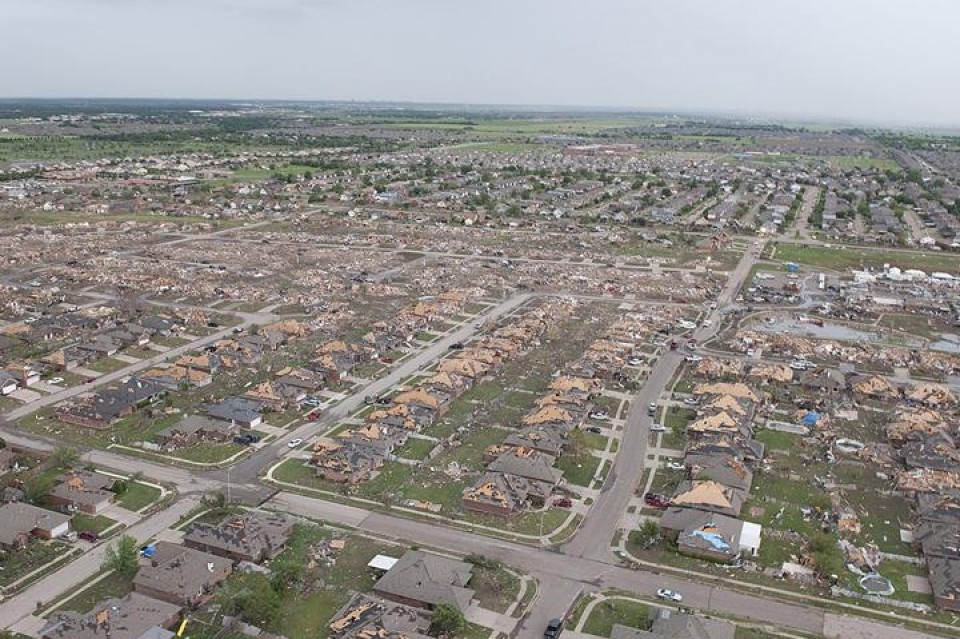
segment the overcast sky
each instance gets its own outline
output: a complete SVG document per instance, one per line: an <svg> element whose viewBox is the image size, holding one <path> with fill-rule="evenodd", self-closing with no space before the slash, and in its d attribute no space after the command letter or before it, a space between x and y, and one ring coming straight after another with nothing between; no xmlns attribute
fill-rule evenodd
<svg viewBox="0 0 960 639"><path fill-rule="evenodd" d="M960 125L960 0L350 0L0 0L0 97L154 97L264 99L392 100L466 103L606 106L690 111L709 110L911 124Z"/></svg>

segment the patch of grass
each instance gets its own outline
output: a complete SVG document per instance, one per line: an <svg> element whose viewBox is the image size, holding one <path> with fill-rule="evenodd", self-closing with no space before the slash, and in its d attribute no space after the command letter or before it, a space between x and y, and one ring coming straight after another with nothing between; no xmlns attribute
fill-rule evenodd
<svg viewBox="0 0 960 639"><path fill-rule="evenodd" d="M646 629L649 617L650 609L647 605L634 601L612 598L599 602L593 609L584 625L583 632L604 637L609 637L615 624L624 625L633 628Z"/></svg>
<svg viewBox="0 0 960 639"><path fill-rule="evenodd" d="M395 454L399 457L408 459L419 460L424 460L432 449L437 446L437 443L430 440L415 438L409 438L405 444L395 450Z"/></svg>
<svg viewBox="0 0 960 639"><path fill-rule="evenodd" d="M492 562L488 564L475 564L470 585L476 592L475 596L481 607L502 613L513 603L519 593L520 579L497 563Z"/></svg>
<svg viewBox="0 0 960 639"><path fill-rule="evenodd" d="M377 554L399 557L405 552L404 548L359 537L347 537L345 549L337 555L335 563L331 566L317 565L310 568L308 555L311 546L330 534L325 530L310 526L300 526L283 556L308 564L304 590L296 595L282 597L282 611L273 627L269 629L291 639L323 639L329 635L328 624L334 613L348 601L352 591L369 591L378 577L365 566ZM317 588L318 579L324 584Z"/></svg>
<svg viewBox="0 0 960 639"><path fill-rule="evenodd" d="M960 256L949 254L887 249L877 250L835 246L830 248L806 245L788 244L779 244L776 249L775 260L837 270L842 270L865 267L879 268L886 264L903 268L912 268L928 271L940 271L956 273L960 265Z"/></svg>
<svg viewBox="0 0 960 639"><path fill-rule="evenodd" d="M128 510L138 511L150 505L160 498L161 492L158 488L138 482L127 482L127 487L123 494L118 496L116 500L117 505Z"/></svg>
<svg viewBox="0 0 960 639"><path fill-rule="evenodd" d="M118 598L126 595L131 592L133 588L132 577L127 577L118 573L109 573L106 577L78 593L77 595L59 605L54 611L72 611L84 614L93 610L95 606L105 599L114 597Z"/></svg>
<svg viewBox="0 0 960 639"><path fill-rule="evenodd" d="M109 357L98 360L87 367L93 370L105 374L115 372L131 365L130 363Z"/></svg>
<svg viewBox="0 0 960 639"><path fill-rule="evenodd" d="M245 449L244 445L231 442L221 443L205 442L201 442L190 447L175 451L171 456L182 459L202 463L218 463L226 460Z"/></svg>
<svg viewBox="0 0 960 639"><path fill-rule="evenodd" d="M103 515L97 515L77 514L72 518L71 525L74 531L92 531L99 534L117 523L112 519Z"/></svg>
<svg viewBox="0 0 960 639"><path fill-rule="evenodd" d="M587 448L582 448L578 454L574 452L569 452L565 454L556 462L555 466L563 471L565 480L570 483L585 487L589 485L596 474L600 462L600 458L593 456Z"/></svg>
<svg viewBox="0 0 960 639"><path fill-rule="evenodd" d="M763 443L767 450L777 450L790 451L801 441L799 436L788 433L766 429L756 431L755 439Z"/></svg>

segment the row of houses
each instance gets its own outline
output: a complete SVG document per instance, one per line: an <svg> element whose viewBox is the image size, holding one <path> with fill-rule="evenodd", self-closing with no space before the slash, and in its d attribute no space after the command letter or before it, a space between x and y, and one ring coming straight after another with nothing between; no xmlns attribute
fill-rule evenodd
<svg viewBox="0 0 960 639"><path fill-rule="evenodd" d="M898 461L903 467L895 476L897 492L915 500L916 523L912 533L912 541L927 563L928 575L935 603L939 609L960 612L960 449L957 444L960 433L955 413L948 412L946 403L942 408L916 405L899 408L885 430L890 445L896 452Z"/></svg>
<svg viewBox="0 0 960 639"><path fill-rule="evenodd" d="M474 485L463 492L461 503L465 510L489 515L508 516L524 512L531 507L541 507L562 481L562 471L554 466L568 444L570 432L580 426L592 407L592 400L604 389L604 381L618 377L626 361L632 357L648 322L635 316L621 319L609 328L602 337L593 342L578 360L572 363L550 383L547 394L537 400L535 408L522 419L518 429L506 437L502 443L488 447L484 453L485 469Z"/></svg>
<svg viewBox="0 0 960 639"><path fill-rule="evenodd" d="M258 562L274 557L282 551L293 530L293 522L281 516L249 513L244 515L228 518L218 524L194 524L187 531L182 545L168 542L157 542L142 548L139 568L133 580L133 591L123 597L104 600L87 613L63 612L52 615L39 634L44 639L99 639L105 636L111 639L172 639L176 636L173 630L184 613L207 603L221 584L244 562Z"/></svg>
<svg viewBox="0 0 960 639"><path fill-rule="evenodd" d="M456 355L441 361L433 375L415 388L396 394L389 404L370 412L363 427L348 430L329 440L324 440L315 444L312 462L316 467L318 476L334 482L355 484L368 479L409 435L431 424L446 412L451 402L490 374L507 359L536 344L546 328L546 311L538 309L526 313L506 326L497 329L470 348L457 351Z"/></svg>
<svg viewBox="0 0 960 639"><path fill-rule="evenodd" d="M759 549L761 530L760 525L739 519L743 504L750 496L754 473L762 461L764 446L753 438L752 420L760 400L750 387L743 383L715 382L697 385L692 392L699 402L696 419L687 426L688 443L684 455L685 479L678 486L660 520L661 531L676 543L680 553L726 563L734 562L744 553L755 555Z"/></svg>

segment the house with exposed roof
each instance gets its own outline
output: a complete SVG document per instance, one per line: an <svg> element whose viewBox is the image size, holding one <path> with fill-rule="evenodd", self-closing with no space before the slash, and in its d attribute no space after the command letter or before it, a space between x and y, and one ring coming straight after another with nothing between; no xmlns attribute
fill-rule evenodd
<svg viewBox="0 0 960 639"><path fill-rule="evenodd" d="M713 382L715 383L700 384L695 387L692 393L694 396L715 395L729 395L739 400L745 400L754 403L758 403L759 399L756 395L747 385L740 382L733 383L723 382Z"/></svg>
<svg viewBox="0 0 960 639"><path fill-rule="evenodd" d="M900 390L885 378L878 375L863 378L853 384L852 389L854 394L870 399L881 401L891 401L900 397Z"/></svg>
<svg viewBox="0 0 960 639"><path fill-rule="evenodd" d="M546 427L550 426L563 428L568 430L574 428L577 424L577 420L572 413L562 408L555 406L546 406L531 413L522 418L521 423L527 427Z"/></svg>
<svg viewBox="0 0 960 639"><path fill-rule="evenodd" d="M232 560L206 552L172 543L161 541L152 545L152 553L143 560L133 582L134 590L141 594L174 604L192 608L203 604L212 597L213 590L231 574L233 569Z"/></svg>
<svg viewBox="0 0 960 639"><path fill-rule="evenodd" d="M759 548L760 526L755 524L724 515L690 508L672 506L661 514L659 522L661 533L676 544L679 552L691 556L727 563L732 562L744 553L751 555L756 554Z"/></svg>
<svg viewBox="0 0 960 639"><path fill-rule="evenodd" d="M174 424L158 432L153 440L165 451L171 451L189 447L201 442L223 443L229 441L233 436L236 427L226 422L221 421L198 415L190 415L184 417Z"/></svg>
<svg viewBox="0 0 960 639"><path fill-rule="evenodd" d="M463 491L461 502L465 510L489 515L508 516L525 512L529 506L540 507L555 487L549 482L543 482L505 473L486 471L473 486Z"/></svg>
<svg viewBox="0 0 960 639"><path fill-rule="evenodd" d="M443 603L452 605L465 612L473 599L474 591L468 587L473 568L471 564L458 560L417 550L409 550L373 585L373 591L384 598L403 604L432 610L439 604Z"/></svg>
<svg viewBox="0 0 960 639"><path fill-rule="evenodd" d="M293 530L294 522L279 514L248 513L229 517L216 525L197 522L190 525L183 539L183 544L188 547L207 552L236 561L247 561L255 563L274 558L284 549L287 541Z"/></svg>
<svg viewBox="0 0 960 639"><path fill-rule="evenodd" d="M404 605L365 593L354 593L350 600L334 614L328 625L330 639L428 639L427 633L431 622L430 614L422 609Z"/></svg>
<svg viewBox="0 0 960 639"><path fill-rule="evenodd" d="M752 485L753 472L745 463L730 455L715 456L689 455L683 459L691 480L712 480L724 485L749 493Z"/></svg>
<svg viewBox="0 0 960 639"><path fill-rule="evenodd" d="M311 462L316 468L317 477L336 483L356 484L370 479L373 473L383 466L386 457L379 452L376 447L351 443L321 441L315 444Z"/></svg>
<svg viewBox="0 0 960 639"><path fill-rule="evenodd" d="M553 466L554 457L532 449L518 447L510 449L503 453L487 466L488 471L514 475L555 486L561 482L563 472Z"/></svg>
<svg viewBox="0 0 960 639"><path fill-rule="evenodd" d="M174 633L156 631L157 628L170 629L178 622L181 610L180 606L152 598L136 592L132 592L122 598L112 598L101 601L90 613L82 614L71 612L57 613L50 617L40 632L41 639L138 639L170 639Z"/></svg>
<svg viewBox="0 0 960 639"><path fill-rule="evenodd" d="M671 501L672 505L693 508L715 513L724 514L734 517L738 516L747 496L745 492L721 484L711 480L703 480L699 481L686 481L681 483Z"/></svg>

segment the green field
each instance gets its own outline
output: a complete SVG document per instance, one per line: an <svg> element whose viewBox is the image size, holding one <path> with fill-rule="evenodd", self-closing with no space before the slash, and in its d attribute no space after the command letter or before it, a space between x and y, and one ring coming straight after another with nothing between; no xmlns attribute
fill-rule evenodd
<svg viewBox="0 0 960 639"><path fill-rule="evenodd" d="M867 267L881 269L885 263L904 269L919 269L928 273L938 271L956 274L960 268L960 255L948 253L936 253L916 251L888 250L878 250L835 246L828 248L824 247L794 244L781 244L776 247L775 259L784 262L793 262L804 265L835 270L857 269Z"/></svg>

